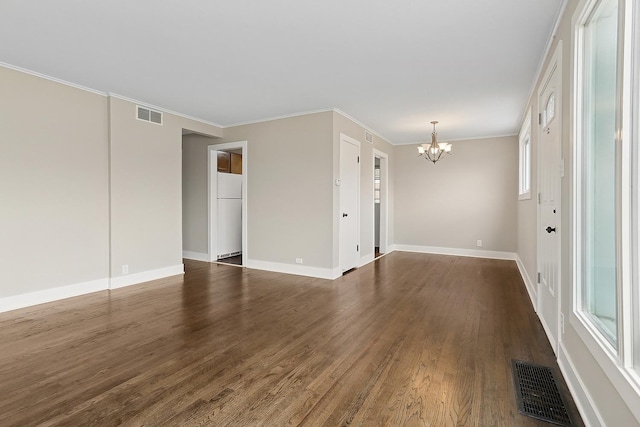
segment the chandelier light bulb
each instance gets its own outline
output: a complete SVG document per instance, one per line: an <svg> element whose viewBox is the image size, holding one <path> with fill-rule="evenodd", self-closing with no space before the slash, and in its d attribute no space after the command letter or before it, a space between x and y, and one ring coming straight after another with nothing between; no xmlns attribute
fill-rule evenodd
<svg viewBox="0 0 640 427"><path fill-rule="evenodd" d="M419 155L419 157L423 157L434 164L441 159L443 154L451 154L452 145L450 143L442 142L437 142L437 133L435 127L438 121L432 121L433 126L433 130L431 136L431 144L422 144L417 147Z"/></svg>

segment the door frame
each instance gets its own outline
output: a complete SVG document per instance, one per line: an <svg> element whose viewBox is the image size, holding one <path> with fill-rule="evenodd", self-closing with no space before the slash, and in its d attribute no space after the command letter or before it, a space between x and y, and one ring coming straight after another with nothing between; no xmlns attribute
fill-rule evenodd
<svg viewBox="0 0 640 427"><path fill-rule="evenodd" d="M556 318L556 325L555 338L552 332L547 330L548 327L540 312L540 301L544 289L540 289L541 281L537 279L537 299L534 307L542 324L554 352L557 356L564 321L561 311L562 279L562 251L562 179L564 175L564 162L562 148L562 136L564 120L563 109L564 98L563 94L562 53L562 41L560 40L546 69L537 94L537 109L538 113L537 140L538 144L537 163L537 198L536 203L537 207L536 256L536 268L539 275L542 270L541 261L543 225L542 221L540 192L543 163L543 152L542 148L543 130L540 118L544 107L540 101L545 90L554 73L558 73L559 84L557 92L560 97L560 102L556 99L557 110L555 119L559 124L558 129L559 135L558 166L562 169L558 171L559 176L556 207L558 220L556 227L558 231L556 235L557 243L557 258L556 262L557 268L556 288L553 295L557 304L554 311Z"/></svg>
<svg viewBox="0 0 640 427"><path fill-rule="evenodd" d="M248 202L248 145L247 141L240 141L236 142L208 145L208 252L209 262L217 262L216 249L217 243L217 151L236 150L240 149L242 156L242 174L243 178L242 193L242 266L246 265L249 257L248 250L248 212L247 208Z"/></svg>
<svg viewBox="0 0 640 427"><path fill-rule="evenodd" d="M385 255L388 251L388 168L388 155L380 150L373 149L373 154L372 158L373 166L375 170L375 162L376 158L380 159L380 212L380 252ZM373 246L372 250L375 258L375 202L374 200L373 213Z"/></svg>
<svg viewBox="0 0 640 427"><path fill-rule="evenodd" d="M357 212L356 215L356 229L358 245L357 258L356 263L354 267L358 267L360 263L360 257L361 249L360 245L361 237L360 229L361 195L361 168L360 163L358 160L356 173L357 181L356 189L358 199L356 205ZM341 241L342 223L340 216L343 211L341 200L342 187L339 187L339 206L338 229L338 265L340 274L345 273L343 269ZM361 142L342 133L340 133L340 153L342 152L342 143L349 143L356 146L358 150L358 158L361 158ZM342 157L340 154L339 159L339 171L342 172Z"/></svg>

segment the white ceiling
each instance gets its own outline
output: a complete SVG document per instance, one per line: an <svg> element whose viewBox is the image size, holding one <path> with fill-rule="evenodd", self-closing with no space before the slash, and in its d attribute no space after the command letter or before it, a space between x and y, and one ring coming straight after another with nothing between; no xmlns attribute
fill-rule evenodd
<svg viewBox="0 0 640 427"><path fill-rule="evenodd" d="M93 0L1 0L0 5L0 61L97 90L117 94L225 126L303 112L334 108L344 111L396 145L427 140L431 131L430 120L439 120L439 140L516 134L543 53L563 0L195 0Z"/></svg>

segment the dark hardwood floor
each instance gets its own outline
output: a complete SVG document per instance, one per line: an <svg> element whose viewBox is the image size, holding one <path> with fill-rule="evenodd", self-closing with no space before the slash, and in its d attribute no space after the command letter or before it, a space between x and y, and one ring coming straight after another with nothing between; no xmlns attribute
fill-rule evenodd
<svg viewBox="0 0 640 427"><path fill-rule="evenodd" d="M218 259L217 262L220 263L226 264L239 265L241 266L243 261L242 260L242 255L235 255L237 256L233 256L225 258Z"/></svg>
<svg viewBox="0 0 640 427"><path fill-rule="evenodd" d="M532 309L514 261L506 261L394 252L335 281L307 278L187 260L185 277L176 277L0 314L0 426L27 426L36 425L101 426L122 425L173 426L193 425L216 426L354 425L359 426L531 426L548 424L520 415L514 397L510 360L514 358L557 368L552 350ZM582 425L572 402L569 409L576 425Z"/></svg>

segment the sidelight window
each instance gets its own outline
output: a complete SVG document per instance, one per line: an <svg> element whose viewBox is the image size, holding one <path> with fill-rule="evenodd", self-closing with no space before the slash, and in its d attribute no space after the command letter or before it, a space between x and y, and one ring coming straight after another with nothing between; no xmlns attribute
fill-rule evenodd
<svg viewBox="0 0 640 427"><path fill-rule="evenodd" d="M640 149L638 141L640 126L640 12L634 0L582 0L574 18L575 34L574 151L574 252L574 286L573 301L577 332L594 355L606 353L624 380L634 382L636 387L640 386L640 181L638 169L640 165Z"/></svg>

